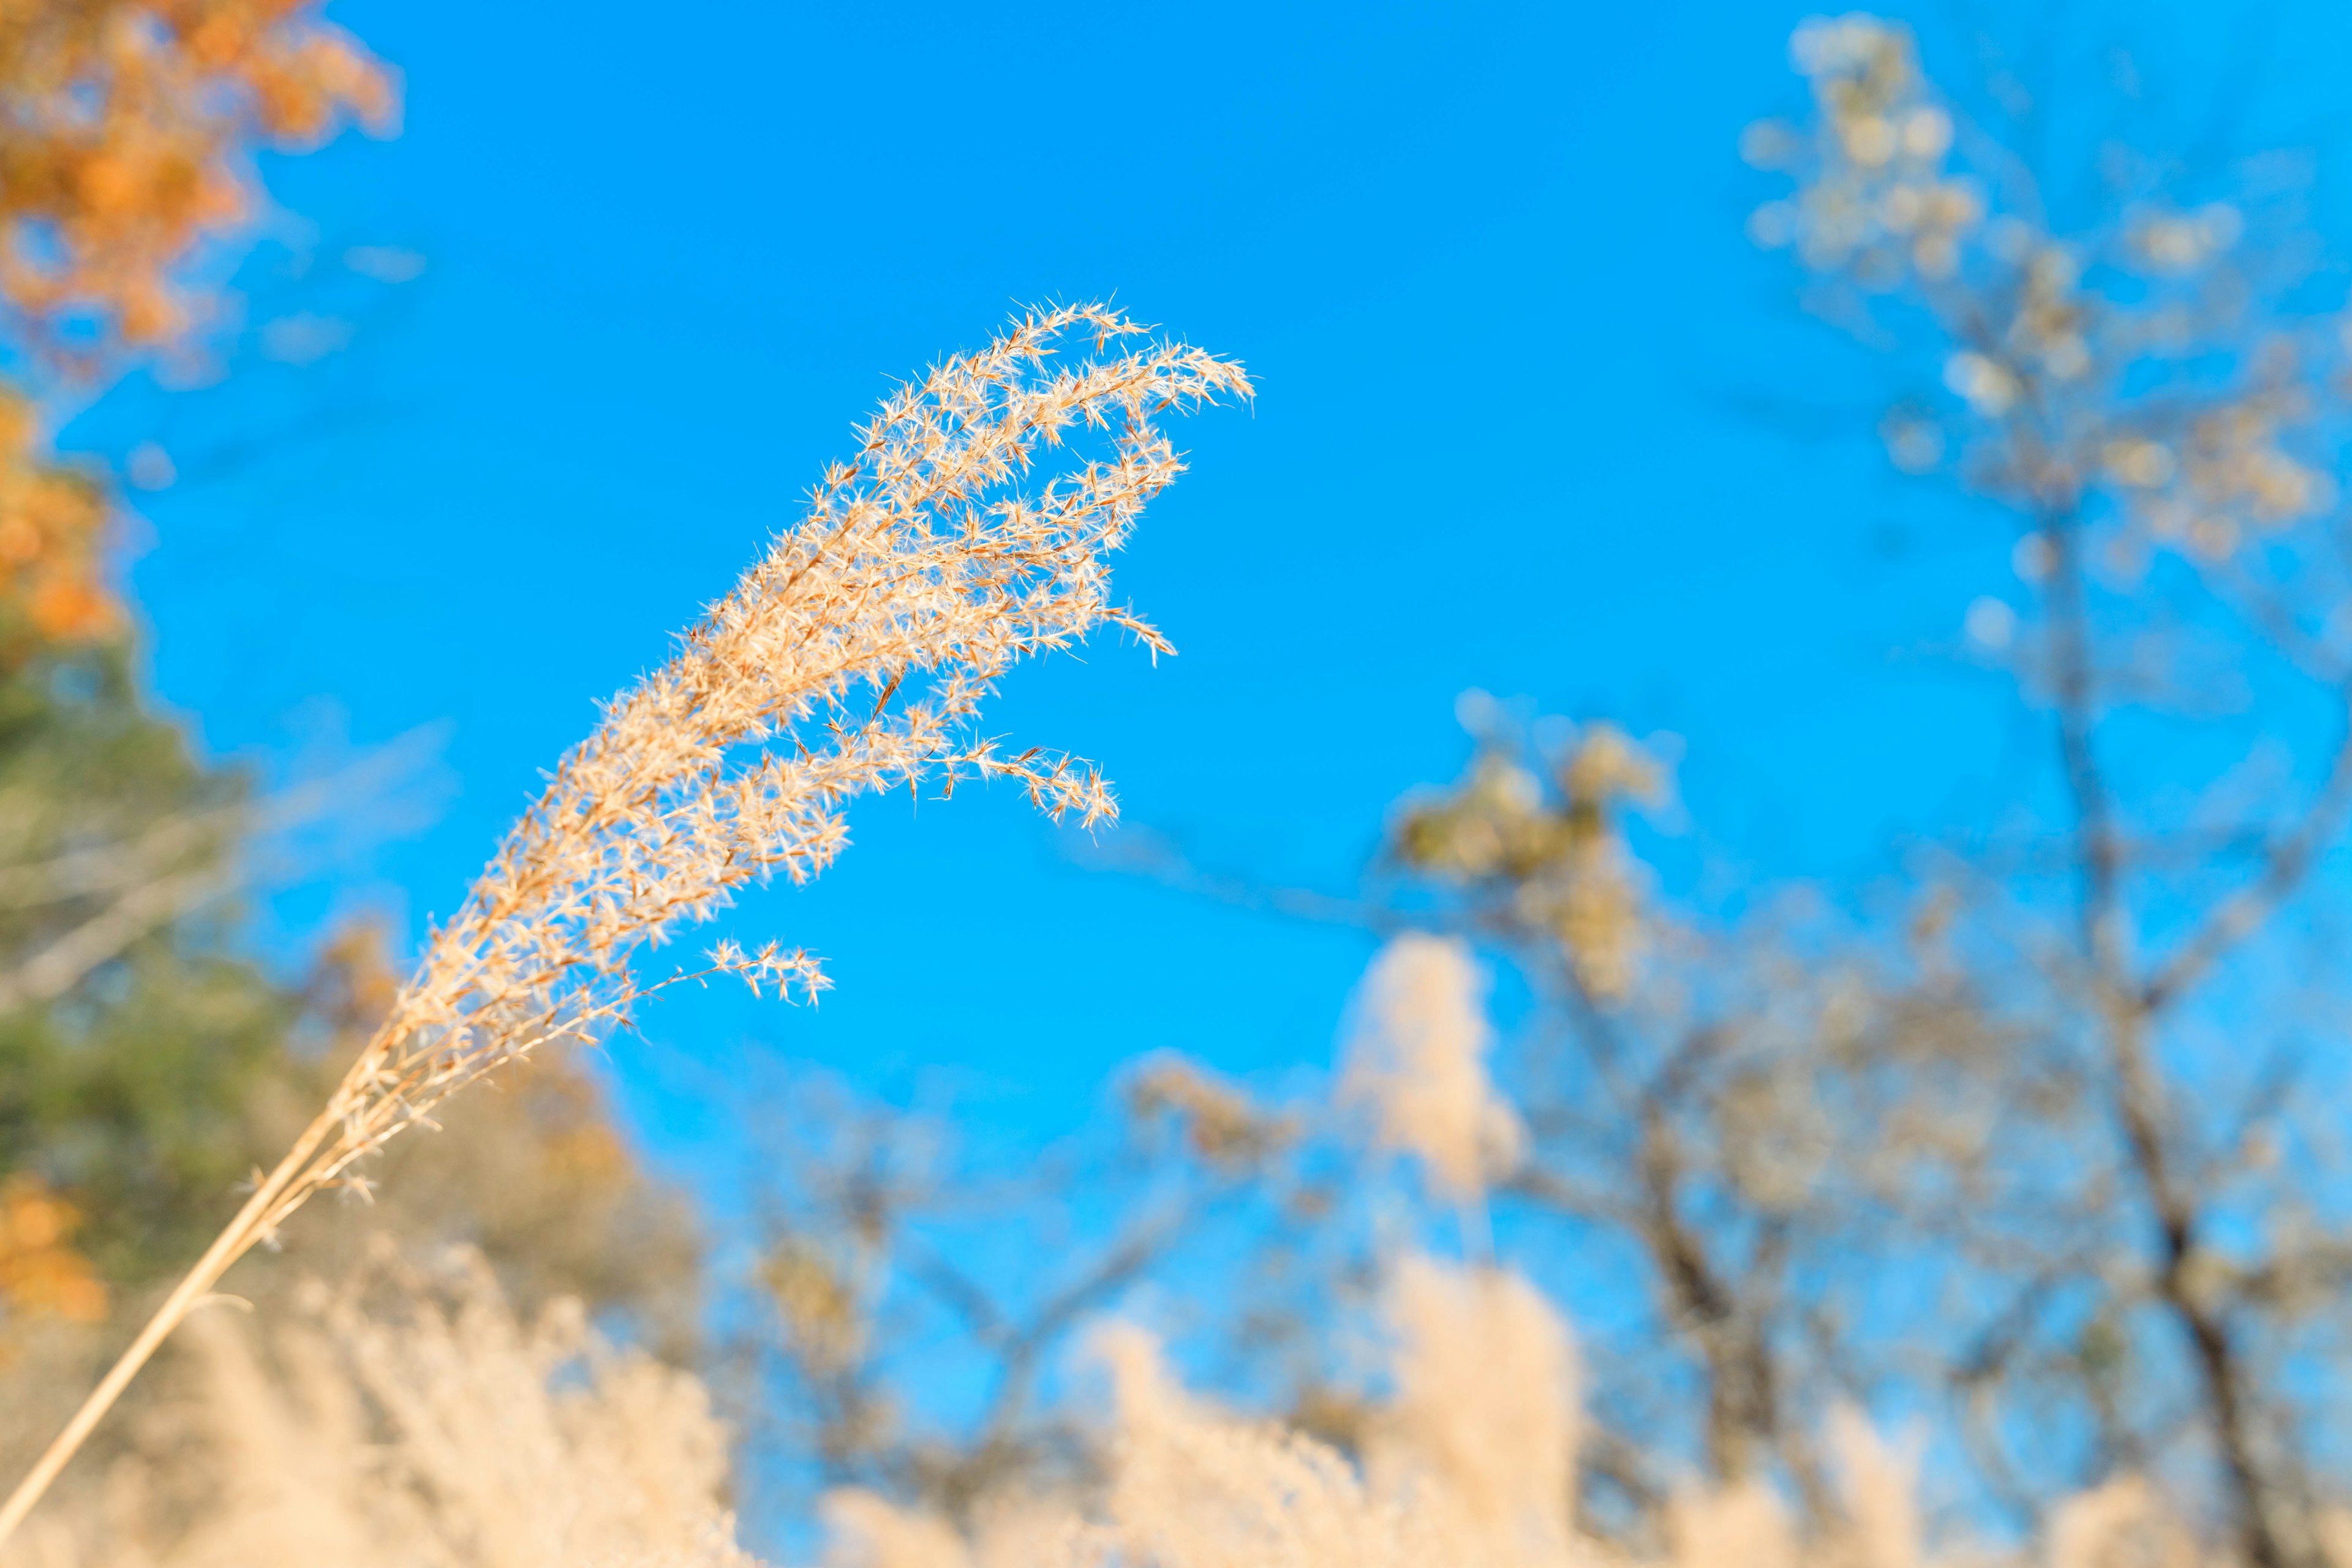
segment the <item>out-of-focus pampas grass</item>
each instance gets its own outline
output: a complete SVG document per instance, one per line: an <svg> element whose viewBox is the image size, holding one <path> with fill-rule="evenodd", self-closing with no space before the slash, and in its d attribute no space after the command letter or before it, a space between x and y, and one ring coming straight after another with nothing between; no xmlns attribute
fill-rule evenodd
<svg viewBox="0 0 2352 1568"><path fill-rule="evenodd" d="M982 1504L974 1529L966 1534L936 1517L896 1506L879 1496L856 1489L840 1489L826 1496L822 1511L829 1537L822 1568L1079 1568L1095 1561L1099 1534L1066 1504L1022 1498L991 1499Z"/></svg>
<svg viewBox="0 0 2352 1568"><path fill-rule="evenodd" d="M1458 1532L1483 1540L1482 1561L1546 1563L1565 1558L1570 1545L1580 1405L1575 1354L1567 1326L1549 1300L1520 1275L1496 1268L1459 1269L1412 1255L1398 1264L1390 1289L1389 1314L1397 1342L1391 1365L1395 1394L1367 1445L1368 1470L1383 1489L1402 1495L1432 1489L1446 1510L1459 1516Z"/></svg>
<svg viewBox="0 0 2352 1568"><path fill-rule="evenodd" d="M1035 1508L984 1520L968 1539L863 1494L830 1515L836 1540L827 1568L1419 1568L1474 1563L1494 1568L1554 1568L1601 1560L1570 1528L1577 1412L1571 1343L1559 1318L1526 1280L1492 1270L1460 1271L1424 1258L1408 1258L1397 1268L1391 1311L1397 1335L1396 1394L1362 1470L1337 1451L1282 1426L1226 1416L1180 1386L1152 1336L1130 1325L1108 1325L1093 1342L1114 1389L1110 1473L1097 1508L1054 1512Z"/></svg>
<svg viewBox="0 0 2352 1568"><path fill-rule="evenodd" d="M289 1568L328 1562L344 1568L617 1568L753 1566L736 1551L719 1497L728 1468L724 1435L697 1379L602 1342L571 1303L526 1326L509 1310L484 1265L470 1259L430 1282L405 1276L366 1291L318 1292L309 1320L278 1326L265 1351L242 1318L218 1311L199 1315L186 1338L194 1375L161 1415L180 1432L171 1485L145 1484L136 1458L81 1510L42 1518L22 1539L8 1568Z"/></svg>
<svg viewBox="0 0 2352 1568"><path fill-rule="evenodd" d="M2054 1510L2049 1531L2048 1568L2203 1568L2210 1561L2144 1478L2126 1475L2063 1502ZM2333 1527L2333 1537L2323 1541L2322 1560L2336 1568L2352 1563L2352 1556L2342 1549L2352 1544L2342 1533L2343 1513L2323 1515L2323 1529Z"/></svg>
<svg viewBox="0 0 2352 1568"><path fill-rule="evenodd" d="M1737 1563L1741 1568L1801 1568L1805 1560L1785 1507L1770 1489L1752 1479L1711 1490L1689 1489L1675 1499L1668 1511L1669 1562L1676 1568L1706 1568Z"/></svg>
<svg viewBox="0 0 2352 1568"><path fill-rule="evenodd" d="M677 657L613 703L503 844L454 919L436 932L383 1022L326 1105L1 1510L3 1542L139 1367L226 1269L320 1189L365 1189L354 1166L452 1093L537 1047L610 1029L651 989L717 973L814 992L823 979L803 952L719 946L703 967L643 981L633 961L680 923L707 919L741 887L781 872L798 882L817 874L846 843L841 807L859 794L972 778L1012 778L1046 812L1097 821L1114 809L1100 775L1065 758L1004 753L971 729L982 698L1010 664L1114 622L1161 650L1160 635L1110 599L1105 555L1120 545L1143 505L1181 470L1156 417L1252 390L1240 367L1195 349L1151 341L1099 361L1056 363L1061 340L1077 334L1102 350L1142 337L1145 330L1101 306L1032 313L979 353L951 359L887 399L849 462L835 465L814 493L810 510L685 637ZM1028 483L1046 457L1059 465L1041 485Z"/></svg>
<svg viewBox="0 0 2352 1568"><path fill-rule="evenodd" d="M1839 1495L1854 1558L1867 1568L1919 1568L1925 1554L1923 1522L1918 1507L1919 1458L1916 1442L1891 1442L1857 1407L1843 1403L1830 1412L1825 1436L1835 1468Z"/></svg>
<svg viewBox="0 0 2352 1568"><path fill-rule="evenodd" d="M1390 941L1374 959L1359 988L1339 1085L1340 1100L1369 1111L1380 1146L1418 1157L1434 1191L1455 1203L1475 1204L1490 1180L1517 1163L1525 1132L1508 1102L1496 1093L1485 1063L1493 1035L1484 1008L1485 980L1467 947L1458 940L1411 931Z"/></svg>
<svg viewBox="0 0 2352 1568"><path fill-rule="evenodd" d="M1369 1432L1362 1464L1284 1426L1228 1415L1181 1387L1150 1334L1116 1324L1095 1339L1114 1388L1108 1479L1097 1499L983 1518L968 1532L864 1493L837 1494L827 1513L834 1538L826 1568L2201 1568L2210 1561L2146 1485L2119 1481L2062 1506L2045 1540L2012 1549L1964 1544L1940 1553L1928 1551L1916 1499L1916 1453L1881 1436L1857 1409L1834 1412L1823 1437L1837 1469L1839 1517L1801 1533L1780 1497L1763 1482L1685 1490L1670 1508L1663 1552L1653 1555L1581 1532L1575 1524L1576 1452L1580 1426L1572 1336L1550 1303L1522 1277L1411 1257L1391 1270L1392 1396Z"/></svg>
<svg viewBox="0 0 2352 1568"><path fill-rule="evenodd" d="M1643 1555L1576 1530L1574 1351L1566 1325L1529 1282L1508 1274L1408 1258L1393 1269L1391 1397L1358 1462L1283 1425L1234 1416L1181 1386L1152 1335L1127 1324L1107 1324L1093 1343L1110 1382L1101 1486L1079 1496L982 1498L965 1528L856 1489L826 1498L824 1568L2219 1568L2147 1485L2120 1479L2061 1506L2043 1540L2020 1549L1927 1552L1915 1500L1916 1457L1846 1411L1826 1431L1845 1520L1803 1536L1769 1487L1755 1482L1676 1500L1663 1555ZM725 1444L697 1379L601 1342L572 1308L520 1323L477 1261L426 1278L387 1264L262 1336L243 1317L207 1313L187 1341L195 1376L165 1403L161 1465L131 1458L0 1552L0 1568L761 1568L740 1548L722 1502ZM2323 1560L2345 1564L2331 1535Z"/></svg>

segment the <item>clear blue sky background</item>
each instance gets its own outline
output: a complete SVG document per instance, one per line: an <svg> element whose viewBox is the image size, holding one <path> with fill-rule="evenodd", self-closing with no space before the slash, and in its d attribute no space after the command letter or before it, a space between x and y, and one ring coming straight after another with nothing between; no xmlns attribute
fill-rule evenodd
<svg viewBox="0 0 2352 1568"><path fill-rule="evenodd" d="M247 347L222 385L173 395L125 386L69 433L108 453L160 434L184 478L142 502L150 526L131 581L154 628L153 683L219 753L280 755L328 709L363 743L446 720L453 804L362 876L282 910L298 928L341 900L392 898L410 927L450 908L548 765L752 556L893 378L983 338L1018 302L1101 294L1252 367L1262 399L1184 426L1194 470L1150 513L1119 579L1183 651L1159 668L1115 643L1013 676L991 728L1100 760L1121 787L1128 816L1216 867L1335 889L1351 884L1395 795L1463 761L1453 699L1467 686L1687 737L1683 793L1706 840L1769 876L1854 873L1903 831L1955 820L2020 763L1998 690L1940 661L1970 597L2006 587L2004 535L1884 467L1867 433L1895 381L1793 311L1785 264L1744 244L1741 218L1772 186L1733 155L1744 122L1801 105L1784 41L1801 7L1706 0L1604 5L645 6L353 0L334 12L408 76L404 134L269 166L289 223L244 271L252 329L292 310L353 322L350 344L299 370ZM732 1095L765 1052L824 1063L886 1090L944 1066L1017 1127L1055 1128L1085 1113L1118 1062L1167 1047L1244 1072L1323 1059L1369 939L1235 910L1074 864L1054 834L1003 791L911 812L902 797L856 812L856 847L817 889L751 900L736 925L824 953L839 987L815 1012L718 996L660 1005L612 1057L626 1106L656 1154L721 1192L739 1152ZM2320 141L2347 36L2326 6L2244 5L2077 27L2044 64L2069 90L2106 93L2098 46L2128 40L2147 80L2204 94L2244 61L2263 88L2241 142ZM415 282L368 289L335 273L349 245L406 247L430 260ZM1929 68L1966 74L1963 36L1937 11Z"/></svg>

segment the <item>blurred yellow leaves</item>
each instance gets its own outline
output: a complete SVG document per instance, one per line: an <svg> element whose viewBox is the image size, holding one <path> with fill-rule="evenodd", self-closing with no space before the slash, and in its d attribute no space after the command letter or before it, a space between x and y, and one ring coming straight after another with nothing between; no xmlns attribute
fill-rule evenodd
<svg viewBox="0 0 2352 1568"><path fill-rule="evenodd" d="M389 931L379 919L361 918L340 925L322 946L304 988L311 1014L324 1025L338 1044L353 1051L381 1023L395 997L400 978L392 960Z"/></svg>
<svg viewBox="0 0 2352 1568"><path fill-rule="evenodd" d="M761 1262L757 1272L798 1352L821 1373L836 1373L852 1364L864 1350L867 1324L861 1294L824 1248L805 1238L790 1235L776 1244Z"/></svg>
<svg viewBox="0 0 2352 1568"><path fill-rule="evenodd" d="M106 1315L109 1295L88 1262L69 1244L80 1215L37 1178L22 1173L0 1184L0 1321L19 1315L50 1315L79 1322L95 1321Z"/></svg>
<svg viewBox="0 0 2352 1568"><path fill-rule="evenodd" d="M2168 544L2182 545L2204 560L2225 559L2251 536L2272 534L2331 510L2336 488L2330 475L2290 454L2284 444L2311 417L2306 396L2290 384L2258 387L2241 399L2216 408L2189 423L2176 449L2148 439L2109 442L2103 453L2108 472L2132 489L2129 500L2153 538Z"/></svg>
<svg viewBox="0 0 2352 1568"><path fill-rule="evenodd" d="M1943 171L1956 132L1951 115L1929 96L1907 32L1862 16L1809 21L1792 37L1791 58L1811 81L1822 121L1811 133L1780 120L1757 122L1742 135L1741 155L1756 167L1812 174L1794 197L1759 206L1749 219L1749 237L1768 248L1794 244L1808 265L1819 268L1848 267L1876 287L1890 287L1909 271L1932 279L1949 278L1960 268L1962 239L1985 217L1985 198L1973 181Z"/></svg>
<svg viewBox="0 0 2352 1568"><path fill-rule="evenodd" d="M1580 727L1573 742L1549 761L1549 782L1514 750L1488 740L1462 781L1447 793L1409 803L1392 826L1391 849L1399 860L1414 870L1459 883L1502 885L1514 923L1548 932L1561 946L1577 983L1596 1002L1616 1002L1629 991L1644 942L1643 901L1620 822L1623 804L1658 804L1664 795L1668 778L1662 763L1614 725L1600 722Z"/></svg>
<svg viewBox="0 0 2352 1568"><path fill-rule="evenodd" d="M1139 1123L1165 1118L1180 1128L1184 1145L1192 1154L1213 1167L1237 1173L1258 1166L1296 1139L1298 1129L1287 1119L1268 1113L1234 1082L1185 1058L1170 1054L1147 1062L1129 1083L1126 1097L1129 1112Z"/></svg>

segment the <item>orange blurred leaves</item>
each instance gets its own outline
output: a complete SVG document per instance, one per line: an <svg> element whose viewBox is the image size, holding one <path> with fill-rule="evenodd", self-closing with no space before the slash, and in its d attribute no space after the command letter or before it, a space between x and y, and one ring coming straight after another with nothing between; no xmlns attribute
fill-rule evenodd
<svg viewBox="0 0 2352 1568"><path fill-rule="evenodd" d="M90 355L112 335L133 348L165 342L194 325L199 308L178 276L202 242L242 220L254 205L245 159L255 143L307 147L352 119L389 129L397 110L391 73L304 0L0 0L0 297L40 340L66 321L81 328L73 353Z"/></svg>
<svg viewBox="0 0 2352 1568"><path fill-rule="evenodd" d="M100 578L100 546L109 507L98 483L48 458L32 405L22 395L0 385L0 602L17 610L0 639L0 658L20 658L27 643L84 642L118 627L122 612Z"/></svg>
<svg viewBox="0 0 2352 1568"><path fill-rule="evenodd" d="M202 321L208 302L186 274L205 243L238 225L257 205L247 163L254 146L307 147L352 119L389 130L398 107L392 74L350 37L320 18L313 0L0 0L0 301L21 380L48 372L95 375L123 352L151 349L181 337ZM97 482L50 459L31 398L0 384L0 663L17 663L37 647L92 641L119 630L124 613L100 572L109 500Z"/></svg>
<svg viewBox="0 0 2352 1568"><path fill-rule="evenodd" d="M47 1314L79 1322L95 1321L106 1315L109 1293L86 1259L69 1245L80 1215L33 1175L20 1173L0 1184L0 1314Z"/></svg>

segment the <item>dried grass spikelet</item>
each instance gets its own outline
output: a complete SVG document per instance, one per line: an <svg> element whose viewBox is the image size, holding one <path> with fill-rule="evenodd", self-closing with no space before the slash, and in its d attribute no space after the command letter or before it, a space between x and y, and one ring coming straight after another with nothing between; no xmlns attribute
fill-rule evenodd
<svg viewBox="0 0 2352 1568"><path fill-rule="evenodd" d="M1525 1133L1514 1111L1494 1090L1485 1062L1492 1035L1483 1006L1484 979L1464 942L1418 932L1392 938L1374 959L1360 985L1339 1091L1342 1102L1364 1107L1374 1118L1376 1141L1383 1147L1419 1157L1433 1189L1456 1202L1475 1202L1491 1178L1517 1165Z"/></svg>
<svg viewBox="0 0 2352 1568"><path fill-rule="evenodd" d="M1580 1402L1575 1353L1568 1329L1549 1302L1524 1277L1496 1268L1455 1269L1424 1256L1402 1258L1390 1286L1388 1313L1398 1342L1392 1366L1396 1394L1367 1447L1369 1472L1381 1490L1402 1494L1431 1488L1460 1516L1459 1533L1483 1543L1478 1557L1499 1563L1551 1563L1569 1555Z"/></svg>
<svg viewBox="0 0 2352 1568"><path fill-rule="evenodd" d="M228 1266L322 1187L365 1188L352 1166L458 1089L541 1046L588 1037L620 1023L649 989L715 973L814 991L823 980L804 953L719 947L702 970L641 984L632 960L680 923L707 918L744 885L782 872L798 883L816 875L846 843L841 806L864 792L1010 776L1047 813L1099 820L1114 809L1100 775L1064 759L1003 755L970 729L984 693L1017 658L1072 644L1106 621L1126 626L1154 650L1167 647L1155 631L1109 599L1105 554L1121 544L1142 506L1181 470L1155 417L1252 390L1240 366L1180 344L1151 342L1100 362L1049 364L1061 338L1080 333L1101 349L1146 331L1107 308L1079 305L1031 313L978 353L951 359L887 398L851 461L835 466L814 493L809 511L691 631L672 660L614 701L510 834L453 920L434 935L409 982L324 1108L0 1513L1 1542L144 1359ZM1061 470L1027 494L1023 487L1047 453L1064 456ZM929 677L920 700L899 699L908 676Z"/></svg>

